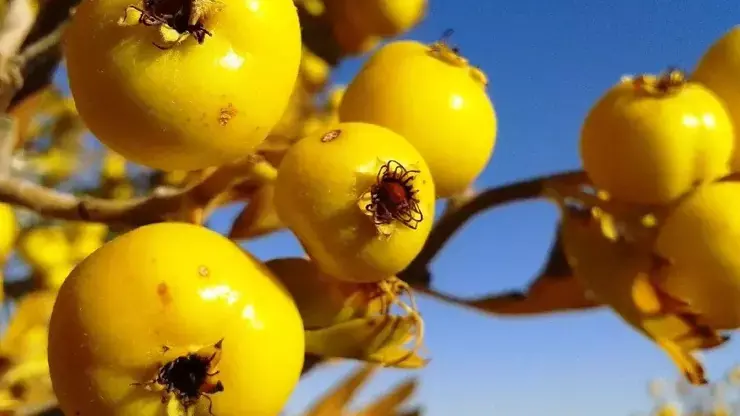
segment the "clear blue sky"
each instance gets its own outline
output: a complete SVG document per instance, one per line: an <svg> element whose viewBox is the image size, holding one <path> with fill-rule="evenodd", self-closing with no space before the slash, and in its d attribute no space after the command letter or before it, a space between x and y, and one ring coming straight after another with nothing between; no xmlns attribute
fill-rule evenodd
<svg viewBox="0 0 740 416"><path fill-rule="evenodd" d="M487 187L579 166L577 142L581 121L592 102L623 74L659 71L670 65L691 69L708 44L736 23L737 2L729 0L694 1L684 0L508 0L432 0L427 20L406 37L433 42L446 28L455 28L454 41L472 62L489 74L490 90L499 118L498 141L494 157L477 185ZM645 392L646 381L654 377L676 378L678 374L669 360L657 348L622 323L608 310L537 318L503 319L480 314L421 298L420 306L427 324L426 344L434 361L418 372L385 369L359 397L361 403L410 374L421 375L421 386L416 401L426 404L427 416L626 416L637 410L647 410L652 405ZM526 203L487 212L458 234L432 267L439 289L470 296L524 286L541 265L556 224L556 211L546 203ZM299 385L286 411L293 416L353 367L350 363L316 370ZM246 245L258 256L265 259L301 253L298 246L285 232ZM707 356L708 373L715 379L721 378L740 352L739 340ZM336 74L336 82L348 82L359 67L359 59L345 62ZM213 227L225 230L235 211L219 215Z"/></svg>

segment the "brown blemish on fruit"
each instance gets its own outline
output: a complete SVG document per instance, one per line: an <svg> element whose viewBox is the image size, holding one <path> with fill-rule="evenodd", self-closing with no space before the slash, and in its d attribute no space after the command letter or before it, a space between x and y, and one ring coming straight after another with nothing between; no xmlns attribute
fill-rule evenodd
<svg viewBox="0 0 740 416"><path fill-rule="evenodd" d="M340 129L336 129L328 132L324 134L321 138L321 142L324 143L330 142L338 138L341 134L341 130Z"/></svg>
<svg viewBox="0 0 740 416"><path fill-rule="evenodd" d="M203 266L199 266L198 271L199 276L204 278L208 277L210 273L208 268L207 267L202 265Z"/></svg>
<svg viewBox="0 0 740 416"><path fill-rule="evenodd" d="M227 125L232 118L236 116L238 112L236 108L230 102L225 108L221 108L219 117L218 122L222 127Z"/></svg>
<svg viewBox="0 0 740 416"><path fill-rule="evenodd" d="M172 301L172 297L170 293L169 294L169 289L166 283L164 282L160 282L157 286L157 293L161 300L164 305L168 304Z"/></svg>

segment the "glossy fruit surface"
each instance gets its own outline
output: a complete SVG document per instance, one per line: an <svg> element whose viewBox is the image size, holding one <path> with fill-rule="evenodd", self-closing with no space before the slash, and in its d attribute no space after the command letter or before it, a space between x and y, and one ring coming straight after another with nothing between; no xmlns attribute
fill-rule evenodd
<svg viewBox="0 0 740 416"><path fill-rule="evenodd" d="M264 139L283 113L297 77L301 53L301 37L296 8L291 0L254 0L247 2L231 0L194 0L193 5L205 10L203 25L213 36L206 36L200 45L192 34L179 43L173 41L173 30L163 25L146 26L138 21L142 14L128 6L143 7L128 0L84 0L77 9L72 24L65 33L64 49L71 90L81 117L99 140L129 160L163 170L191 170L224 163L248 154Z"/></svg>
<svg viewBox="0 0 740 416"><path fill-rule="evenodd" d="M220 363L214 370L225 390L211 395L214 415L278 415L298 380L304 356L304 334L300 316L290 295L263 265L226 238L205 228L183 223L159 223L138 228L119 236L107 243L78 265L61 287L51 318L49 340L49 363L54 388L64 414L153 416L165 414L160 392L130 385L149 381L165 363L201 349L214 346L222 339ZM208 401L201 397L195 406L197 416L208 415Z"/></svg>
<svg viewBox="0 0 740 416"><path fill-rule="evenodd" d="M351 21L371 33L384 37L392 37L397 36L406 32L412 28L424 18L428 5L427 0L367 0L361 1L343 0L351 4L352 16Z"/></svg>
<svg viewBox="0 0 740 416"><path fill-rule="evenodd" d="M614 199L637 204L660 204L669 202L691 189L695 184L715 179L728 173L734 145L734 128L724 105L716 95L702 85L683 80L680 73L670 72L657 77L650 75L623 79L604 94L590 110L582 127L580 142L580 153L584 168L596 187L609 193Z"/></svg>
<svg viewBox="0 0 740 416"><path fill-rule="evenodd" d="M481 71L468 64L466 60L441 44L437 46L442 52L435 52L430 46L415 41L403 40L386 44L370 57L349 85L343 97L339 112L340 120L344 122L365 122L387 127L402 135L415 146L428 163L434 177L438 197L447 197L464 191L483 170L493 153L497 131L497 120L493 105L486 91L486 87L475 74Z"/></svg>
<svg viewBox="0 0 740 416"><path fill-rule="evenodd" d="M435 202L434 185L428 166L417 150L401 136L386 128L366 123L339 123L328 132L314 134L301 139L288 150L280 165L274 196L276 210L284 224L290 228L322 271L338 279L365 282L375 282L391 277L406 267L421 249L430 231L434 215ZM412 192L419 212L423 218L419 221L409 221L408 225L395 219L383 224L378 224L372 212L381 209L369 199L372 188L378 183L385 165L391 164L391 171L408 172L408 190ZM410 203L412 199L400 192L399 197Z"/></svg>
<svg viewBox="0 0 740 416"><path fill-rule="evenodd" d="M736 129L740 129L740 72L740 25L733 27L714 43L708 49L701 58L692 76L692 80L701 83L714 92L726 105ZM733 159L732 166L734 171L740 171L740 151L736 150ZM740 147L740 141L736 141L736 149Z"/></svg>
<svg viewBox="0 0 740 416"><path fill-rule="evenodd" d="M657 252L672 262L670 272L664 283L667 291L687 300L696 309L701 312L706 322L719 329L732 329L740 327L740 310L737 305L740 304L740 258L737 254L740 249L740 218L737 214L737 209L740 203L740 182L719 182L703 186L677 207L665 221L661 227L656 246Z"/></svg>

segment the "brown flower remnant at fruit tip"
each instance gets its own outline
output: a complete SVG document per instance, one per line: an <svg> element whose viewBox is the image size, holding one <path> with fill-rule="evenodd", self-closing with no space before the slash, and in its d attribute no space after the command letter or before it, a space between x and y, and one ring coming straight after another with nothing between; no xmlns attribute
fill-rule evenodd
<svg viewBox="0 0 740 416"><path fill-rule="evenodd" d="M163 50L169 49L191 35L195 38L198 44L203 44L206 36L212 36L211 32L204 27L204 19L207 15L217 10L220 3L215 0L143 0L143 7L132 5L127 6L124 10L124 14L119 21L119 25L126 26L140 24L146 26L158 26L161 35L167 44L163 46L153 42L154 46ZM131 18L128 14L133 11Z"/></svg>
<svg viewBox="0 0 740 416"><path fill-rule="evenodd" d="M367 215L371 217L379 233L386 237L390 236L396 221L412 229L416 229L418 225L425 218L419 206L420 202L416 196L418 191L413 187L413 182L420 170L409 170L395 160L389 160L381 166L377 174L375 183L360 197L360 206Z"/></svg>
<svg viewBox="0 0 740 416"><path fill-rule="evenodd" d="M135 386L143 386L147 391L152 391L156 388L160 390L162 403L168 403L173 396L186 411L197 403L201 398L205 398L209 403L208 411L212 416L212 401L210 395L224 391L224 387L221 381L214 378L221 372L216 369L221 357L223 338L214 344L193 352L182 355L160 366L155 376L147 382L137 382L130 385ZM167 352L171 349L164 345L163 352Z"/></svg>
<svg viewBox="0 0 740 416"><path fill-rule="evenodd" d="M669 68L658 76L642 74L637 76L633 79L626 79L631 81L636 90L654 96L661 96L677 92L689 81L683 71L677 68Z"/></svg>

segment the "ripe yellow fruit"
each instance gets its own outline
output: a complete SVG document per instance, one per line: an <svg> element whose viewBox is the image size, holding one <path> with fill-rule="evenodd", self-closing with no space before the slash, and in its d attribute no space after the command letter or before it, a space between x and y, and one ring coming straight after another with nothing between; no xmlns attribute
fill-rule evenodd
<svg viewBox="0 0 740 416"><path fill-rule="evenodd" d="M152 391L134 383L147 383L164 365L174 365L174 371L165 371L170 383L183 387L189 377L204 376L207 383L195 383L200 392L212 391L213 414L220 416L278 415L298 381L304 357L304 331L298 310L287 291L264 266L232 242L214 231L187 223L159 223L134 229L113 239L79 264L62 285L51 316L49 338L49 363L53 386L63 413L70 415L152 416L164 414L161 385L155 384ZM221 359L198 372L173 363L174 359L198 352L205 361L215 352ZM190 397L197 416L209 415L209 401L203 397ZM220 373L212 377L205 377L203 370ZM179 405L177 398L168 396L170 405ZM218 381L224 391L213 391ZM173 375L177 370L184 373L182 379Z"/></svg>
<svg viewBox="0 0 740 416"><path fill-rule="evenodd" d="M42 271L50 270L58 265L67 264L71 258L71 247L63 227L56 225L35 227L26 231L20 235L17 247L19 255L33 270Z"/></svg>
<svg viewBox="0 0 740 416"><path fill-rule="evenodd" d="M392 37L400 35L410 30L423 19L427 11L428 4L427 0L343 0L350 5L350 21L367 32L383 37Z"/></svg>
<svg viewBox="0 0 740 416"><path fill-rule="evenodd" d="M596 187L605 191L616 200L641 204L659 204L668 203L691 189L695 184L715 179L728 173L730 160L734 147L734 128L724 105L716 95L702 85L684 80L679 71L669 71L659 76L647 75L623 79L604 94L590 110L582 127L580 142L580 154L584 168Z"/></svg>
<svg viewBox="0 0 740 416"><path fill-rule="evenodd" d="M427 163L415 148L401 136L386 128L366 123L339 123L329 132L313 134L298 141L286 153L281 163L275 187L274 201L278 215L300 240L306 250L324 272L341 280L364 282L376 282L389 278L404 269L420 251L430 231L434 217L435 201L434 184Z"/></svg>
<svg viewBox="0 0 740 416"><path fill-rule="evenodd" d="M718 329L732 329L740 327L740 273L740 258L736 255L740 249L740 219L736 209L740 203L740 183L732 181L707 184L699 188L685 200L663 221L656 243L656 251L673 263L663 284L666 291L690 303L692 308L700 312L706 323Z"/></svg>
<svg viewBox="0 0 740 416"><path fill-rule="evenodd" d="M64 49L70 86L80 115L99 140L130 161L164 170L193 170L224 163L252 152L264 139L284 111L297 77L301 53L301 36L296 8L291 0L253 0L246 2L231 0L179 0L174 3L154 1L148 10L137 0L85 0L77 8L72 23L65 33ZM202 29L186 37L187 27L158 24L148 26L140 22L142 15L138 8L155 17L167 12L163 7L189 12L192 7L191 20L198 22L191 29Z"/></svg>
<svg viewBox="0 0 740 416"><path fill-rule="evenodd" d="M0 266L6 258L10 255L14 247L18 232L18 226L14 210L12 205L0 203Z"/></svg>
<svg viewBox="0 0 740 416"><path fill-rule="evenodd" d="M740 24L732 28L713 44L708 49L701 58L692 76L693 80L704 85L715 93L725 104L735 127L740 129L740 81L737 76L740 72ZM740 151L736 150L732 162L733 171L740 171Z"/></svg>
<svg viewBox="0 0 740 416"><path fill-rule="evenodd" d="M377 51L365 64L349 85L342 99L339 114L341 122L357 121L380 125L389 128L402 135L417 148L432 170L438 196L444 198L463 192L483 170L493 154L497 130L497 120L494 107L479 76L473 76L481 71L469 65L465 59L440 42L430 46L414 41L404 40L389 43Z"/></svg>
<svg viewBox="0 0 740 416"><path fill-rule="evenodd" d="M279 258L268 261L265 264L287 289L291 293L302 316L305 330L325 328L341 320L341 316L346 307L357 307L352 312L359 315L363 315L375 312L380 312L380 293L378 293L378 302L371 298L372 290L364 290L363 285L334 279L322 273L315 262L305 258L293 257L289 258ZM347 318L352 318L351 313Z"/></svg>

